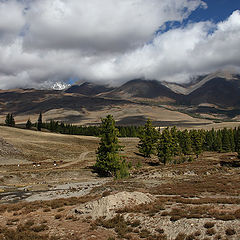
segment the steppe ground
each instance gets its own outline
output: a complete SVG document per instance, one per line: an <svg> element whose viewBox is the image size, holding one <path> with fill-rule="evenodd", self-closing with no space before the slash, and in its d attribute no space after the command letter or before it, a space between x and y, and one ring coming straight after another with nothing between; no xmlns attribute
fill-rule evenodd
<svg viewBox="0 0 240 240"><path fill-rule="evenodd" d="M72 136L12 128L0 126L0 239L14 240L19 239L67 239L71 240L90 239L185 239L240 239L240 168L233 164L238 161L235 153L219 153L206 152L192 162L187 162L175 165L157 165L157 159L144 159L137 151L138 138L124 138L119 141L125 147L122 153L128 161L132 163L131 175L128 179L120 180L115 180L111 178L100 178L91 170L96 158L95 153L100 139L94 137Z"/></svg>

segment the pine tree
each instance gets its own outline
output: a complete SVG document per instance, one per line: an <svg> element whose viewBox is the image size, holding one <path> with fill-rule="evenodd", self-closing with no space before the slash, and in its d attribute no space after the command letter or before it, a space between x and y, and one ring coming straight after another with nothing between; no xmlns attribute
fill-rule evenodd
<svg viewBox="0 0 240 240"><path fill-rule="evenodd" d="M5 120L5 124L8 126L12 125L10 123L10 114L8 113Z"/></svg>
<svg viewBox="0 0 240 240"><path fill-rule="evenodd" d="M99 146L97 150L97 159L96 163L94 167L97 173L102 176L116 176L118 171L120 170L122 161L120 154L120 152L122 148L119 144L118 139L118 130L115 126L115 120L114 120L112 115L108 115L106 118L102 119L101 132L101 138Z"/></svg>
<svg viewBox="0 0 240 240"><path fill-rule="evenodd" d="M172 139L172 145L173 155L175 156L179 156L181 152L181 147L180 147L178 135L179 135L175 126L170 130L170 131Z"/></svg>
<svg viewBox="0 0 240 240"><path fill-rule="evenodd" d="M42 127L42 113L40 112L37 123L37 130L40 131L41 131Z"/></svg>
<svg viewBox="0 0 240 240"><path fill-rule="evenodd" d="M228 132L227 128L224 128L222 131L222 148L223 152L230 152L231 150L231 145L229 131Z"/></svg>
<svg viewBox="0 0 240 240"><path fill-rule="evenodd" d="M171 133L168 128L166 129L164 129L159 139L158 145L157 148L157 155L159 159L159 161L165 164L171 161L172 157L174 154L173 146L172 142L172 138Z"/></svg>
<svg viewBox="0 0 240 240"><path fill-rule="evenodd" d="M218 130L216 133L216 137L214 143L214 151L221 152L222 152L222 134L221 130Z"/></svg>
<svg viewBox="0 0 240 240"><path fill-rule="evenodd" d="M230 147L232 152L236 151L235 150L235 146L234 133L233 129L229 129L228 131L230 143Z"/></svg>
<svg viewBox="0 0 240 240"><path fill-rule="evenodd" d="M150 155L155 153L157 138L158 138L158 134L157 130L153 127L150 119L148 119L142 131L139 135L140 141L138 145L139 152L143 154L145 158L146 157L150 157L152 156Z"/></svg>
<svg viewBox="0 0 240 240"><path fill-rule="evenodd" d="M8 113L5 120L5 124L8 126L14 127L15 126L15 122L13 114L10 114Z"/></svg>
<svg viewBox="0 0 240 240"><path fill-rule="evenodd" d="M204 145L203 147L205 151L214 151L215 134L215 133L214 129L210 130L212 131L207 131L205 137Z"/></svg>
<svg viewBox="0 0 240 240"><path fill-rule="evenodd" d="M188 130L185 129L184 131L179 134L179 139L180 145L182 152L184 155L188 155L192 153L191 140Z"/></svg>
<svg viewBox="0 0 240 240"><path fill-rule="evenodd" d="M194 152L197 158L198 158L198 157L202 152L203 140L202 133L201 131L193 130L192 129L190 136L191 134L191 139L193 152Z"/></svg>
<svg viewBox="0 0 240 240"><path fill-rule="evenodd" d="M10 126L13 127L15 126L15 120L13 114L11 114L10 117Z"/></svg>
<svg viewBox="0 0 240 240"><path fill-rule="evenodd" d="M26 123L26 129L31 129L32 125L32 123L30 119L31 118L29 118Z"/></svg>
<svg viewBox="0 0 240 240"><path fill-rule="evenodd" d="M238 129L236 131L236 151L238 155L238 158L240 158L240 127L238 127Z"/></svg>

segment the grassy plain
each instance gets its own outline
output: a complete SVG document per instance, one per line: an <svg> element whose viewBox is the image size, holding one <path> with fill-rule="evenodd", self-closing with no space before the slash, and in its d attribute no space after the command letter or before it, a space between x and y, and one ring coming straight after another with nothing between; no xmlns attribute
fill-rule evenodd
<svg viewBox="0 0 240 240"><path fill-rule="evenodd" d="M116 180L109 178L100 178L92 171L91 167L95 161L95 152L97 148L99 139L94 137L76 136L70 136L45 132L40 132L4 127L0 127L0 135L2 143L0 153L0 239L20 239L24 240L39 239L67 239L71 240L84 239L97 239L101 240L110 239L228 239L240 240L240 168L224 164L237 160L236 153L220 153L206 152L192 162L187 162L176 165L155 165L157 159L144 159L137 151L138 138L124 138L120 140L125 149L123 153L128 161L133 163L130 179ZM153 197L153 201L139 205L130 204L120 209L115 209L116 215L109 219L95 219L91 216L74 211L86 203L112 196L116 193L125 191L130 192L140 192Z"/></svg>

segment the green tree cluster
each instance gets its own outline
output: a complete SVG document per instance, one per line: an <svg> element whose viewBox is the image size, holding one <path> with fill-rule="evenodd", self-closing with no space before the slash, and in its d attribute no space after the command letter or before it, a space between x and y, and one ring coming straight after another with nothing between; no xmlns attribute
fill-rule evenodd
<svg viewBox="0 0 240 240"><path fill-rule="evenodd" d="M240 159L240 128L230 129L225 128L221 130L215 130L213 129L209 131L205 130L185 130L181 131L176 129L176 127L170 128L166 128L162 131L159 131L156 135L156 130L152 125L149 119L144 127L143 132L139 137L140 138L140 142L138 146L139 150L145 157L149 157L153 154L157 155L160 162L165 164L172 162L181 162L186 160L186 156L195 154L196 158L204 151L229 152L237 152ZM176 157L178 157L178 161L176 161Z"/></svg>
<svg viewBox="0 0 240 240"><path fill-rule="evenodd" d="M12 113L10 113L12 114L8 113L5 120L5 125L7 126L14 127L15 126L15 122L14 117Z"/></svg>
<svg viewBox="0 0 240 240"><path fill-rule="evenodd" d="M42 128L50 130L52 132L60 133L64 134L75 135L94 136L100 136L101 132L101 126L79 126L71 124L67 124L59 121L51 120L52 121L42 123ZM136 126L116 126L116 127L119 131L119 137L137 137L142 129L142 127Z"/></svg>

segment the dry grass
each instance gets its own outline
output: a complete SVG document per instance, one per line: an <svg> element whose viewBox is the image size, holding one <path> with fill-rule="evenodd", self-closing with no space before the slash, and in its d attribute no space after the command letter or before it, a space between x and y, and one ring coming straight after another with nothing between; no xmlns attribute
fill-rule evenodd
<svg viewBox="0 0 240 240"><path fill-rule="evenodd" d="M13 204L4 204L0 205L0 213L9 212L9 213L13 212L14 213L21 210L21 214L26 214L37 211L37 210L42 209L43 212L50 212L52 208L53 209L57 209L61 211L63 211L63 207L69 206L73 206L77 204L80 204L88 202L99 198L99 196L93 195L95 196L87 195L89 196L79 197L75 197L64 199L59 199L48 201L37 201L28 203L24 202L17 203Z"/></svg>
<svg viewBox="0 0 240 240"><path fill-rule="evenodd" d="M48 226L44 224L34 226L28 222L27 222L23 225L18 225L16 229L4 228L6 227L0 227L0 239L3 240L48 240L55 240L58 239L54 237L50 237L48 234L44 233L47 229L48 231Z"/></svg>
<svg viewBox="0 0 240 240"><path fill-rule="evenodd" d="M176 239L180 240L203 239L225 239L230 236L237 239L240 233L236 223L240 218L240 184L239 179L240 169L220 166L219 161L229 161L237 156L233 154L205 153L192 163L185 163L177 165L166 165L152 166L141 156L135 154L136 150L137 139L121 139L121 143L126 146L127 159L136 162L141 160L142 166L132 172L132 177L123 180L111 181L92 190L89 196L48 201L40 201L28 203L24 202L0 205L0 213L4 220L2 225L4 230L0 237L16 235L21 237L23 233L28 234L34 239L50 239L49 232L55 231L57 234L61 229L62 239L74 240L84 238L88 239L84 234L98 236L98 240L104 240L116 236L122 238L137 240L142 239ZM62 156L63 164L83 151L90 151L97 146L97 139L68 136L48 133L31 133L23 136L23 140L15 139L21 136L21 132L4 134L20 148L30 147L25 152L30 160L36 157L44 159L51 155L53 159L58 157L58 153L53 153L56 149L58 144L65 152ZM0 180L3 184L9 183L15 179L20 182L24 180L30 183L30 174L38 174L34 177L47 181L42 185L48 185L50 179L57 182L64 178L63 182L79 181L79 179L70 180L71 175L79 174L84 181L92 179L91 170L84 168L94 163L94 151L82 162L76 162L61 169L52 169L51 163L47 162L42 164L41 169L33 169L32 163L19 167L15 165L0 167L0 171L7 171L8 178ZM152 203L135 206L129 206L118 211L119 215L111 220L99 219L95 222L91 219L87 218L80 214L74 214L74 210L81 204L104 197L120 191L138 191L155 195L156 200ZM174 234L169 230L169 226L178 226L182 221L190 224L186 226L186 233L183 229L173 230ZM202 223L191 230L190 223ZM167 227L159 223L162 219L168 223ZM38 138L42 147L35 144ZM49 147L51 152L44 153ZM47 146L46 141L54 145ZM65 157L72 151L71 156ZM52 181L51 188L55 185ZM80 174L87 172L84 176ZM32 156L31 151L35 152Z"/></svg>

